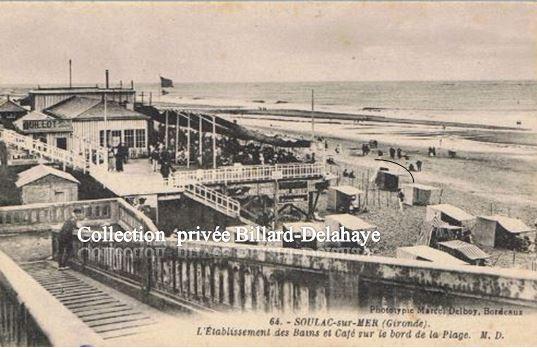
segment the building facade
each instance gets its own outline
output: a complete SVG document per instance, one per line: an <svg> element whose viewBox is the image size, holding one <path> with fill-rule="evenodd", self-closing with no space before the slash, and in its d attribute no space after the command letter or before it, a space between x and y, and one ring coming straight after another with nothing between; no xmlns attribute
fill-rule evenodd
<svg viewBox="0 0 537 348"><path fill-rule="evenodd" d="M129 156L134 157L147 156L148 136L148 123L149 117L134 110L134 90L128 89L87 89L69 88L67 89L51 89L47 95L47 90L42 89L30 92L29 99L32 110L28 115L17 120L15 124L20 131L42 141L64 149L76 149L83 143L93 146L115 146L122 142L129 150Z"/></svg>

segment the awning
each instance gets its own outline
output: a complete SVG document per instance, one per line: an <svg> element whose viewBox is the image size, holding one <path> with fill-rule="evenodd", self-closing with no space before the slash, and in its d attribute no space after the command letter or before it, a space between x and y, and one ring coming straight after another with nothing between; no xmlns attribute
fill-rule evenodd
<svg viewBox="0 0 537 348"><path fill-rule="evenodd" d="M467 213L461 209L455 206L448 204L441 204L437 205L434 205L427 207L441 212L458 221L466 221L475 219L475 217L474 216Z"/></svg>
<svg viewBox="0 0 537 348"><path fill-rule="evenodd" d="M466 257L471 260L477 260L486 259L490 257L488 254L475 245L459 240L450 240L452 241L439 242L438 244L452 250L456 250L462 253Z"/></svg>
<svg viewBox="0 0 537 348"><path fill-rule="evenodd" d="M180 127L188 127L188 119L190 119L190 128L196 132L199 128L200 119L201 119L203 132L213 132L213 118L215 123L215 133L228 136L243 140L249 140L280 147L310 147L311 142L308 140L277 136L269 136L258 131L248 129L235 123L213 114L189 110L166 106L157 106L137 105L136 110L149 116L154 120L160 123L165 123L167 116L169 125L173 126L179 122Z"/></svg>
<svg viewBox="0 0 537 348"><path fill-rule="evenodd" d="M352 196L356 195L357 196L363 194L363 191L360 190L352 186L344 185L340 185L342 186L337 186L333 187L333 189L344 194L348 196Z"/></svg>
<svg viewBox="0 0 537 348"><path fill-rule="evenodd" d="M514 234L532 232L536 230L528 226L523 222L521 220L504 216L498 215L493 215L491 216L478 216L480 218L497 222L499 224L507 231Z"/></svg>

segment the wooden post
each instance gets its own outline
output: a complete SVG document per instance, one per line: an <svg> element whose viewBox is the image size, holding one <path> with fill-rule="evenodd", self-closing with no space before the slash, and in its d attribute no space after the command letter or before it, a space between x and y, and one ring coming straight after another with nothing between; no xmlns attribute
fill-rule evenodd
<svg viewBox="0 0 537 348"><path fill-rule="evenodd" d="M191 143L190 139L191 127L191 116L189 113L188 117L187 126L187 168L190 168L190 159Z"/></svg>
<svg viewBox="0 0 537 348"><path fill-rule="evenodd" d="M202 167L203 161L203 146L202 127L202 119L200 114L198 114L199 124L199 150L198 148L199 154L199 163L200 167Z"/></svg>
<svg viewBox="0 0 537 348"><path fill-rule="evenodd" d="M212 117L213 127L212 131L213 135L212 139L213 151L213 169L216 169L216 131L215 116L213 115Z"/></svg>
<svg viewBox="0 0 537 348"><path fill-rule="evenodd" d="M169 112L167 109L165 112L165 146L166 150L169 150L169 135L168 137L169 129Z"/></svg>
<svg viewBox="0 0 537 348"><path fill-rule="evenodd" d="M179 141L179 135L180 125L179 118L180 114L177 111L175 112L176 116L176 128L175 147L175 161L177 165L178 159Z"/></svg>
<svg viewBox="0 0 537 348"><path fill-rule="evenodd" d="M274 183L274 217L272 227L274 229L276 228L276 224L278 220L278 216L279 198L279 187L278 180L275 180Z"/></svg>

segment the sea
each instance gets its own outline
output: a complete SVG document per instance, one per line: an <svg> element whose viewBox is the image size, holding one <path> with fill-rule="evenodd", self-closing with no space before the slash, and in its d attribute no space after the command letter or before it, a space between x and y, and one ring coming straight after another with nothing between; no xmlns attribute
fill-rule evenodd
<svg viewBox="0 0 537 348"><path fill-rule="evenodd" d="M376 82L356 81L332 82L261 82L239 83L182 83L175 80L174 87L163 89L169 94L163 95L159 82L135 84L139 101L143 91L146 102L150 95L154 102L169 102L187 105L196 105L253 108L311 110L313 101L313 110L361 114L368 114L391 117L418 119L427 119L517 127L537 130L537 81L380 81ZM20 86L0 86L0 94L23 94L29 89L36 86Z"/></svg>

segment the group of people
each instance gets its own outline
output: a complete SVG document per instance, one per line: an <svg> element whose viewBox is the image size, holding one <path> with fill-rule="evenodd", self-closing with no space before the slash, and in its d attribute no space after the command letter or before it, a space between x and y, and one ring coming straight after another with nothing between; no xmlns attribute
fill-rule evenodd
<svg viewBox="0 0 537 348"><path fill-rule="evenodd" d="M112 171L123 172L123 165L127 162L129 153L127 147L122 143L120 143L116 146L112 146L108 148L108 171Z"/></svg>
<svg viewBox="0 0 537 348"><path fill-rule="evenodd" d="M150 150L152 161L157 160L153 168L156 172L156 166L160 165L162 169L162 163L174 161L180 165L185 165L189 162L197 165L202 168L212 168L215 156L217 166L226 166L238 163L245 165L251 165L285 163L291 163L303 161L313 161L312 156L302 158L298 152L292 149L282 148L277 148L271 145L264 144L260 144L250 141L246 143L242 143L236 138L218 134L215 141L216 154L213 154L213 139L212 135L202 134L200 143L199 133L192 131L191 132L189 141L184 131L179 131L178 137L176 138L169 135L168 150L169 154L163 154L163 138L159 135L162 141Z"/></svg>

